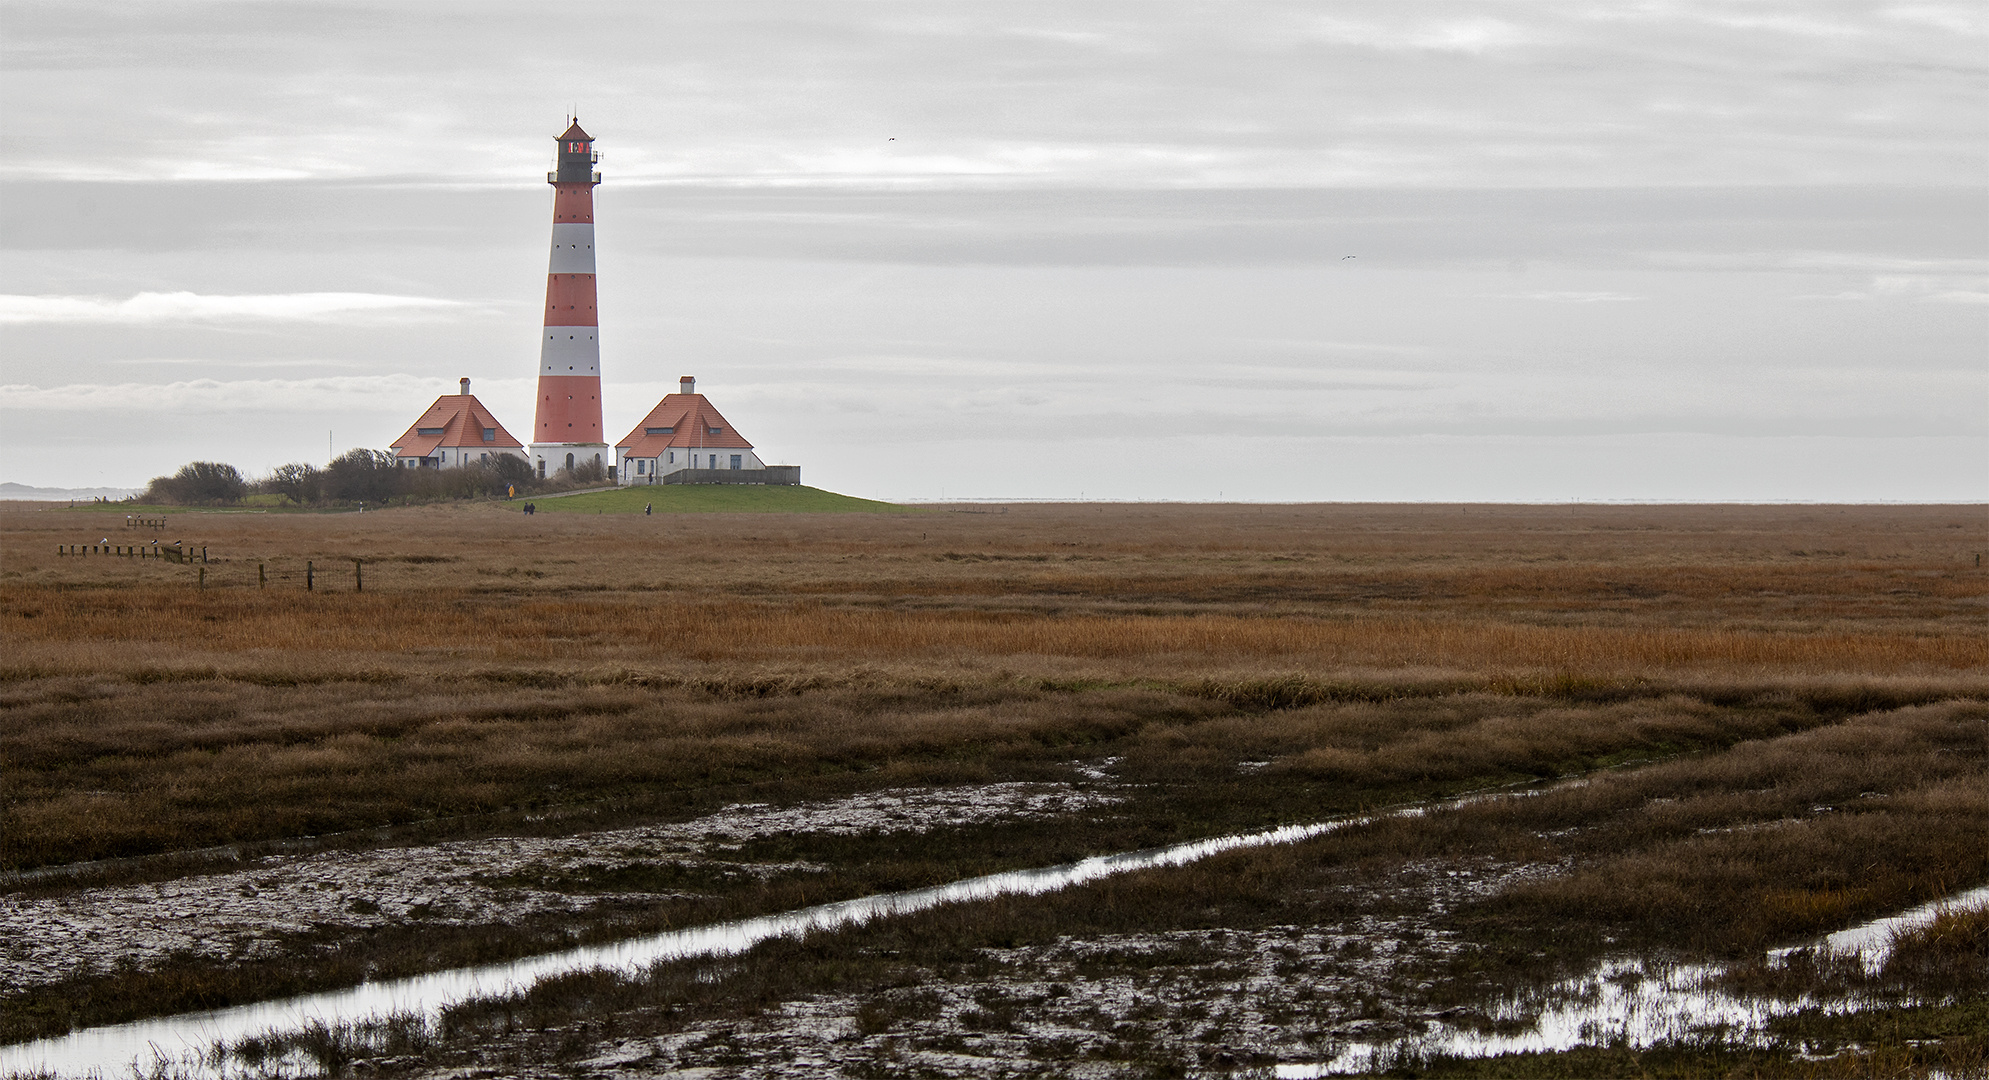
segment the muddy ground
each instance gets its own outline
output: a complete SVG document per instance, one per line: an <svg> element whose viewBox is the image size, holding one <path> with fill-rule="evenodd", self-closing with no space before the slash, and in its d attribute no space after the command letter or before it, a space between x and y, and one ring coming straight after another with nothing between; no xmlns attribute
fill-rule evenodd
<svg viewBox="0 0 1989 1080"><path fill-rule="evenodd" d="M676 869L688 880L821 873L831 868L817 863L728 860L749 840L800 834L839 836L917 834L992 822L1047 819L1121 801L1101 767L1077 764L1078 784L1012 783L928 790L896 789L868 793L829 803L783 807L743 803L691 821L552 837L494 837L432 845L263 856L244 869L29 899L0 899L0 993L25 991L86 976L151 969L166 958L217 960L281 958L289 950L322 950L330 937L359 936L386 927L500 925L547 914L571 915L668 898L653 892L558 892L524 884L580 872L608 876L640 869Z"/></svg>

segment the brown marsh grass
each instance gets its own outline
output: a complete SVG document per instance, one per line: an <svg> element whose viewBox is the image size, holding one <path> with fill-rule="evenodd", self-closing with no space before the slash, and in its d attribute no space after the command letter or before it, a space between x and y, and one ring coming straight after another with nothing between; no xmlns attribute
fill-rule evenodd
<svg viewBox="0 0 1989 1080"><path fill-rule="evenodd" d="M18 660L75 670L61 660L64 648L89 649L88 660L114 666L122 645L160 641L184 654L249 655L263 661L288 654L461 659L496 663L633 664L729 661L865 662L1021 656L1220 665L1284 663L1310 668L1549 669L1613 675L1703 669L1749 674L1774 672L1904 674L1979 671L1989 667L1989 636L1905 633L1851 627L1805 630L1705 627L1556 626L1475 618L1332 612L1257 615L1048 614L1023 612L895 610L739 600L526 599L496 605L459 590L336 597L149 589L104 594L43 587L9 589L8 636Z"/></svg>
<svg viewBox="0 0 1989 1080"><path fill-rule="evenodd" d="M985 761L992 745L1091 745L1231 714L1229 760L1293 706L1477 693L1578 702L1684 695L1718 705L1673 743L1575 709L1550 738L1529 714L1470 731L1428 733L1396 711L1393 749L1365 758L1321 731L1287 745L1280 769L1326 783L1402 783L1404 762L1451 763L1425 775L1502 776L1558 739L1565 763L1664 745L1713 745L1752 728L1730 706L1775 698L1809 718L1989 691L1989 573L1973 566L1986 518L1980 507L1128 506L949 507L911 515L524 516L483 505L337 515L183 514L167 532L208 549L208 589L192 566L53 552L119 530L115 513L61 510L0 512L0 769L9 793L1 863L18 866L561 802L875 769L907 758ZM293 573L308 559L319 572L311 593ZM349 557L364 557L365 591L357 593Z"/></svg>
<svg viewBox="0 0 1989 1080"><path fill-rule="evenodd" d="M522 516L494 507L434 507L344 515L175 514L168 533L209 549L205 590L194 565L53 554L57 544L94 544L120 520L97 512L0 510L0 870L399 825L360 844L507 830L573 830L690 813L742 797L791 801L896 785L1066 778L1070 760L1112 757L1136 794L1122 813L1045 829L932 838L919 851L802 839L780 858L836 860L851 887L1061 858L1642 761L1574 791L1101 885L1097 889L905 923L954 945L1158 925L1249 925L1329 917L1413 859L1501 858L1569 871L1458 916L1458 930L1484 947L1484 978L1593 954L1610 939L1724 954L1880 912L1986 878L1982 701L1989 701L1989 572L1976 567L1989 522L1982 507L1012 506L933 509L909 515ZM332 984L363 970L419 970L423 956L500 956L522 945L495 928L338 941L323 972L284 957L267 970L174 969L142 985L67 987L114 1003L55 1018L8 1005L10 1030L38 1030L275 986ZM775 887L728 910L792 899Z"/></svg>

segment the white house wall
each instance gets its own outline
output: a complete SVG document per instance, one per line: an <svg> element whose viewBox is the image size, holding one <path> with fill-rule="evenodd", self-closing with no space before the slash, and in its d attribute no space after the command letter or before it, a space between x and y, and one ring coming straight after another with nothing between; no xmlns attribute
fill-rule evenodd
<svg viewBox="0 0 1989 1080"><path fill-rule="evenodd" d="M663 476L688 468L715 468L729 470L730 455L738 453L742 458L740 469L745 470L757 470L766 467L751 449L700 448L675 449L675 463L670 460L671 451L667 451L658 459L643 459L662 471L654 474L634 472L634 462L638 459L626 458L618 447L616 454L617 474L620 483L626 485L650 483L650 475ZM720 464L714 466L706 463L712 455L717 455ZM694 455L699 462L694 466L690 460Z"/></svg>
<svg viewBox="0 0 1989 1080"><path fill-rule="evenodd" d="M550 477L566 466L567 454L573 455L575 468L598 459L604 468L617 463L617 451L601 443L557 443L553 444L531 444L526 455L529 464L546 477Z"/></svg>
<svg viewBox="0 0 1989 1080"><path fill-rule="evenodd" d="M472 464L497 455L507 455L524 460L528 457L523 449L498 447L439 447L429 456L436 459L437 467L458 467L467 463ZM419 456L407 455L396 451L396 463L423 460Z"/></svg>

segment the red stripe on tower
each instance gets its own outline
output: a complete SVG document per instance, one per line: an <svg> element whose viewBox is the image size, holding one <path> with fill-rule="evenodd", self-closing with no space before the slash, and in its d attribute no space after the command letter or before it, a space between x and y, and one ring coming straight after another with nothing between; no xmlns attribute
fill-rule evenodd
<svg viewBox="0 0 1989 1080"><path fill-rule="evenodd" d="M602 420L598 313L596 299L592 190L602 178L593 168L598 159L590 137L575 120L559 138L557 169L546 177L554 189L554 212L536 412L530 454L540 475L589 464L605 464L606 446Z"/></svg>

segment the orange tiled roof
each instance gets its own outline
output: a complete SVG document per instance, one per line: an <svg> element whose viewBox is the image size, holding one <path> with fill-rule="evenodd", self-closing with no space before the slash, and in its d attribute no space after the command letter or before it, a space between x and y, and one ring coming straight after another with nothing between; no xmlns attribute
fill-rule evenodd
<svg viewBox="0 0 1989 1080"><path fill-rule="evenodd" d="M523 444L510 435L473 394L440 396L405 434L391 445L401 457L428 457L441 447L490 449L501 448L522 448ZM482 436L484 428L496 428L496 439L487 443ZM441 429L441 434L420 435L421 429Z"/></svg>
<svg viewBox="0 0 1989 1080"><path fill-rule="evenodd" d="M667 448L710 449L752 449L752 444L739 435L702 394L679 394L669 394L616 446L624 451L623 457L653 458ZM668 433L651 430L669 428ZM712 435L713 427L720 430Z"/></svg>

